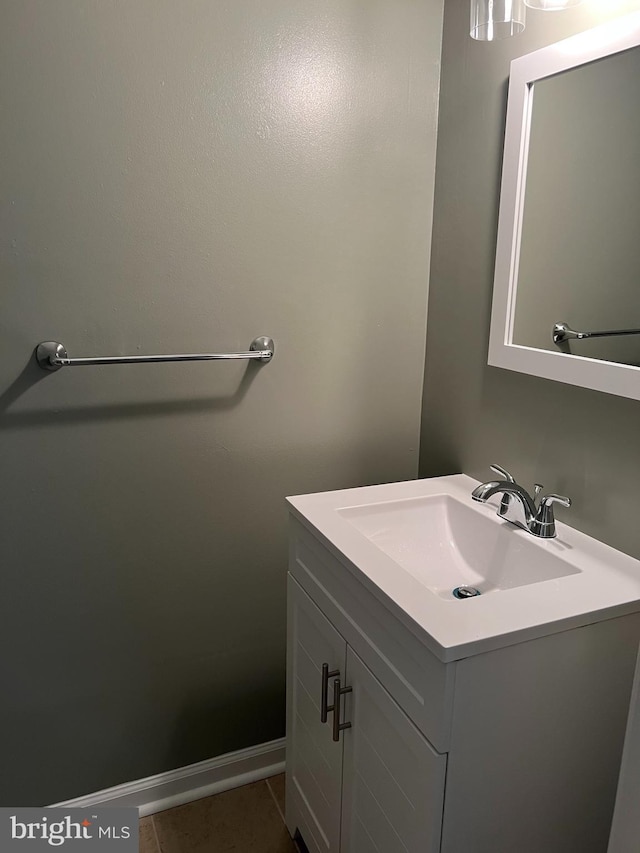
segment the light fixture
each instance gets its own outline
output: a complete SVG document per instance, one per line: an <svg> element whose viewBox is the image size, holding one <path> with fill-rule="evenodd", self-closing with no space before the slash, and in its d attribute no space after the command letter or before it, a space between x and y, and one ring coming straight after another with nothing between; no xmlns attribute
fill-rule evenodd
<svg viewBox="0 0 640 853"><path fill-rule="evenodd" d="M524 0L526 6L533 9L548 11L559 11L580 5L583 0Z"/></svg>
<svg viewBox="0 0 640 853"><path fill-rule="evenodd" d="M524 30L526 12L524 0L471 0L470 36L478 41L491 41L506 38L518 34Z"/></svg>

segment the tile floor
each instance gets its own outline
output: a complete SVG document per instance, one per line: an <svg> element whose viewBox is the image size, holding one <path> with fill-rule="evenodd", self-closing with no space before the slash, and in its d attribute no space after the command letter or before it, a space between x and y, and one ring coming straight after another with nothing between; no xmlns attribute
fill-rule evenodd
<svg viewBox="0 0 640 853"><path fill-rule="evenodd" d="M297 848L290 837L284 823L284 774L203 799L141 819L140 824L140 853L297 853Z"/></svg>

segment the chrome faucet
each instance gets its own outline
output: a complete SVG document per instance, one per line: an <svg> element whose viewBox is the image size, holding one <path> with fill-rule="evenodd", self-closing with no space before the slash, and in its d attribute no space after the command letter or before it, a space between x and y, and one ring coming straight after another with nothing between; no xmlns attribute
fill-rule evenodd
<svg viewBox="0 0 640 853"><path fill-rule="evenodd" d="M571 499L555 494L550 494L541 498L537 507L535 502L543 487L536 483L533 497L521 486L517 483L509 472L497 465L490 465L491 470L503 479L486 482L474 489L471 496L475 500L483 503L495 494L503 494L498 512L499 516L539 538L554 538L556 534L553 504L558 503L567 508L571 506Z"/></svg>

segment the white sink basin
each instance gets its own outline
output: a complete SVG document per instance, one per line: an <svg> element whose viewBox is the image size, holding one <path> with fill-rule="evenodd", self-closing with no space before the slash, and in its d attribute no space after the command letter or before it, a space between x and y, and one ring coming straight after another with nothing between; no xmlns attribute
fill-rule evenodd
<svg viewBox="0 0 640 853"><path fill-rule="evenodd" d="M640 611L640 562L557 521L557 538L543 541L497 517L499 496L484 504L473 501L470 493L479 483L463 474L293 497L288 499L293 516L314 533L342 564L376 595L445 662L596 621ZM482 594L462 600L453 597L454 587L473 586Z"/></svg>
<svg viewBox="0 0 640 853"><path fill-rule="evenodd" d="M456 601L452 591L461 585L475 588L482 594L518 587L577 573L581 570L548 550L538 548L530 535L521 535L516 527L508 523L494 524L490 515L477 512L473 507L447 494L341 508L336 511L370 541L431 591L452 602Z"/></svg>

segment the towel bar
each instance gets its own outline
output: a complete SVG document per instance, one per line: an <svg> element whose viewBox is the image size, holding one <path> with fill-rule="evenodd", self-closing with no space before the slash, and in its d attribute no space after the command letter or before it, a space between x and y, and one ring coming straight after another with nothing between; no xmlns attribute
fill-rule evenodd
<svg viewBox="0 0 640 853"><path fill-rule="evenodd" d="M570 329L567 323L556 323L553 328L553 342L557 344L564 343L565 341L575 339L580 340L590 338L640 334L640 329L628 329L604 331L600 331L580 332Z"/></svg>
<svg viewBox="0 0 640 853"><path fill-rule="evenodd" d="M36 359L41 368L50 371L56 371L63 367L74 366L164 362L238 359L251 359L263 362L269 362L274 355L274 342L270 337L260 336L253 340L248 351L232 353L203 353L187 354L122 356L70 358L64 345L58 342L50 341L40 343L36 348L35 353Z"/></svg>

